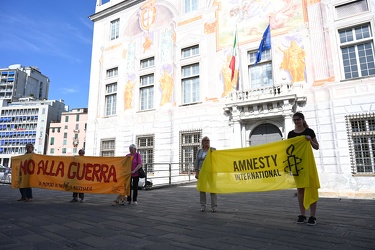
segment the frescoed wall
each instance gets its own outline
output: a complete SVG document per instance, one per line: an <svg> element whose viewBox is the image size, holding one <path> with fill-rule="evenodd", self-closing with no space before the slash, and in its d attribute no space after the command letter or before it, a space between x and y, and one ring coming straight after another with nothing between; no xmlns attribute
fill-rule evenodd
<svg viewBox="0 0 375 250"><path fill-rule="evenodd" d="M204 24L204 34L210 34L214 32L216 36L216 50L218 54L218 58L221 62L220 71L217 78L220 82L221 93L212 98L224 98L234 90L239 88L239 82L242 81L240 71L246 70L243 64L240 70L238 57L236 62L235 77L231 79L231 72L228 68L232 52L234 33L237 32L237 46L252 44L252 48L256 50L264 31L269 23L271 27L271 43L273 43L272 53L279 57L273 57L274 69L279 69L278 75L275 74L275 81L281 78L283 82L306 82L305 44L299 30L304 24L304 2L300 0L235 0L229 1L217 0L212 3L216 10L215 18ZM169 103L174 104L174 58L176 39L176 27L180 28L185 25L196 22L202 19L202 15L198 13L185 20L179 21L174 20L174 13L170 6L166 6L162 1L148 0L126 16L120 17L122 25L121 36L122 60L121 64L125 65L125 80L118 84L123 84L124 97L123 104L124 111L135 108L133 103L136 87L139 83L138 64L139 60L148 56L155 56L156 64L160 65L155 72L155 90L154 97L156 106L163 106ZM248 86L248 82L241 85Z"/></svg>
<svg viewBox="0 0 375 250"><path fill-rule="evenodd" d="M216 36L217 50L222 52L222 57L228 57L228 51L233 45L234 33L237 32L237 47L246 47L246 50L257 50L263 34L267 26L270 25L271 31L271 47L274 83L287 82L291 83L298 82L306 82L305 46L303 36L300 32L304 27L305 2L300 0L269 0L265 1L253 0L242 0L224 1L218 0L214 2L217 6L217 20L218 26ZM250 84L241 79L241 74L236 78L234 83L229 82L225 75L225 69L228 65L224 59L222 74L223 97L235 89L241 81L241 86L245 89L251 88ZM249 62L241 62L242 66L241 70L246 74L246 69L243 64L249 64ZM251 48L245 45L251 43Z"/></svg>
<svg viewBox="0 0 375 250"><path fill-rule="evenodd" d="M245 43L259 41L267 25L270 24L272 32L275 35L288 33L290 31L303 24L303 12L301 2L301 0L236 0L230 1L218 0L214 2L218 7L218 11L217 15L218 21L217 44L218 51L219 50L233 44L233 34L237 28L238 40L241 43Z"/></svg>
<svg viewBox="0 0 375 250"><path fill-rule="evenodd" d="M134 9L130 15L120 16L121 24L120 38L118 43L105 48L101 59L104 68L110 68L118 62L119 58L115 58L121 48L121 60L117 66L125 68L118 73L125 72L118 84L125 86L119 86L119 90L123 89L123 110L135 109L134 96L138 93L134 92L139 88L135 88L139 83L139 75L138 71L140 67L137 63L143 59L147 59L149 55L163 64L156 72L155 79L154 85L156 91L155 98L160 106L173 102L173 91L174 87L173 76L173 49L175 45L175 34L173 20L174 15L170 9L154 0L148 0L138 8Z"/></svg>
<svg viewBox="0 0 375 250"><path fill-rule="evenodd" d="M305 69L306 65L305 58L306 54L304 48L303 42L301 38L297 32L296 34L284 35L280 45L277 49L282 52L282 60L279 68L281 71L282 78L287 79L292 83L297 82L306 82L306 74Z"/></svg>

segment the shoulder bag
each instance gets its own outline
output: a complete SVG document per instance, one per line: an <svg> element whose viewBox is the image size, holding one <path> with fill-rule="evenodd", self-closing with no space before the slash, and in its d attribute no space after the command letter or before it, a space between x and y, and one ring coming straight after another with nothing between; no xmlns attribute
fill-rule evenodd
<svg viewBox="0 0 375 250"><path fill-rule="evenodd" d="M143 168L144 167L142 167L138 169L138 174L139 178L145 178L146 176L146 174ZM139 153L137 153L137 164L138 166Z"/></svg>

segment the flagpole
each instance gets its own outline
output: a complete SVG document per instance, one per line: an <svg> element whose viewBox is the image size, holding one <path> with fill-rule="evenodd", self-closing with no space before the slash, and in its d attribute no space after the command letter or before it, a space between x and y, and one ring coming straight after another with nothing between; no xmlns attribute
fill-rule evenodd
<svg viewBox="0 0 375 250"><path fill-rule="evenodd" d="M272 68L272 72L276 72L274 70L274 65L273 60L274 56L274 52L272 44L272 38L270 39L271 49L271 56ZM272 76L272 86L274 94L275 96L276 94L275 83L274 76ZM269 16L269 26L270 24L270 22L271 16ZM270 35L272 30L271 27L271 25L270 27Z"/></svg>
<svg viewBox="0 0 375 250"><path fill-rule="evenodd" d="M241 74L241 55L239 46L239 42L236 45L237 45L238 53L238 77L236 87L236 91L239 91L240 87L240 82L241 84L241 90L243 90L243 84ZM235 30L237 39L239 41L238 32L238 24L236 21L236 32Z"/></svg>

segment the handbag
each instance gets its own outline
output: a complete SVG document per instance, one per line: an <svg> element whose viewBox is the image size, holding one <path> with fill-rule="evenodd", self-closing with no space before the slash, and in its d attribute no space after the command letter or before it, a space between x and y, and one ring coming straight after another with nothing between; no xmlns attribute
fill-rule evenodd
<svg viewBox="0 0 375 250"><path fill-rule="evenodd" d="M146 174L142 166L138 171L139 178L145 178L146 176Z"/></svg>
<svg viewBox="0 0 375 250"><path fill-rule="evenodd" d="M139 170L138 168L138 177L141 178L145 178L146 177L146 173L145 172L143 169L143 168L142 166ZM139 153L137 153L137 164L138 166Z"/></svg>

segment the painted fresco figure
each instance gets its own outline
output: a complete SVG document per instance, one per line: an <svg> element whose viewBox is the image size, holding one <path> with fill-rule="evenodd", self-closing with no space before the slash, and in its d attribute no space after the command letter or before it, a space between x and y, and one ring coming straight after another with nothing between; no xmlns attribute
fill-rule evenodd
<svg viewBox="0 0 375 250"><path fill-rule="evenodd" d="M28 202L32 201L33 198L32 193L32 188L30 187L26 188L21 188L19 189L21 194L21 198L16 201L23 201ZM29 154L33 153L34 149L34 145L30 143L29 143L27 144L26 145L26 153L24 154Z"/></svg>
<svg viewBox="0 0 375 250"><path fill-rule="evenodd" d="M132 101L134 85L129 79L126 85L125 84L124 99L124 109L131 109L132 107Z"/></svg>
<svg viewBox="0 0 375 250"><path fill-rule="evenodd" d="M311 146L316 150L320 149L319 148L319 144L316 138L315 132L311 129L309 127L306 122L303 113L298 112L293 115L293 121L295 125L295 129L288 133L288 139L303 135L305 136L306 140L310 141ZM301 214L298 216L297 223L301 224L306 222L306 212L305 208L303 204L305 189L303 188L297 188L297 195L300 212ZM316 218L315 216L316 212L317 202L315 202L310 205L310 216L307 222L307 224L312 226L316 224Z"/></svg>
<svg viewBox="0 0 375 250"><path fill-rule="evenodd" d="M231 60L231 56L227 55L227 60L222 69L223 70L221 70L224 81L224 90L222 94L222 97L224 97L228 95L232 90L236 88L238 80L238 70L235 70L233 80L231 80L231 76L232 72L230 68L227 66L229 65Z"/></svg>
<svg viewBox="0 0 375 250"><path fill-rule="evenodd" d="M215 148L211 147L210 146L210 139L206 136L202 138L202 147L198 150L195 161L194 162L194 168L196 173L195 178L198 179L199 173L200 170L203 164L205 158L207 154L208 150L216 150ZM216 212L217 206L217 194L214 193L210 193L211 201L211 212ZM204 192L200 192L200 196L201 212L205 212L206 210L206 193Z"/></svg>
<svg viewBox="0 0 375 250"><path fill-rule="evenodd" d="M292 83L301 81L305 81L305 65L306 67L305 60L305 53L304 49L303 49L297 45L296 41L291 41L290 47L289 48L285 50L280 50L284 53L282 64L281 62L280 68L285 70L289 72L292 79Z"/></svg>
<svg viewBox="0 0 375 250"><path fill-rule="evenodd" d="M73 192L73 200L72 198L71 202L78 202L78 196L80 200L80 202L84 202L84 193L81 193ZM78 153L80 157L81 156L84 156L85 154L85 153L84 149L80 149Z"/></svg>
<svg viewBox="0 0 375 250"><path fill-rule="evenodd" d="M169 75L167 70L164 70L164 72L160 80L159 79L161 89L162 89L161 103L159 104L162 106L165 104L170 102L173 90L173 78L170 74Z"/></svg>

